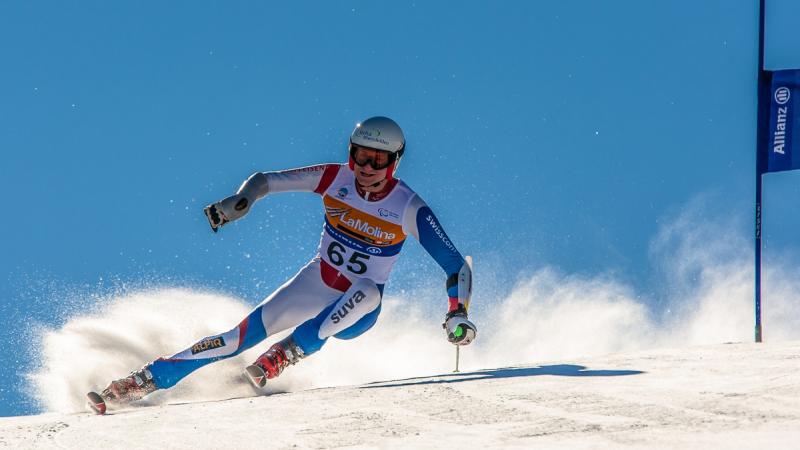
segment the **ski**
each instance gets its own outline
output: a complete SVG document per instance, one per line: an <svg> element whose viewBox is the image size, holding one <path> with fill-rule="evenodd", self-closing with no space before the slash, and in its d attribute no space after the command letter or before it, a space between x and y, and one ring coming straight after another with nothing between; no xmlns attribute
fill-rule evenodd
<svg viewBox="0 0 800 450"><path fill-rule="evenodd" d="M105 401L102 396L94 392L89 392L87 395L87 406L95 412L96 414L101 415L105 414L107 408Z"/></svg>

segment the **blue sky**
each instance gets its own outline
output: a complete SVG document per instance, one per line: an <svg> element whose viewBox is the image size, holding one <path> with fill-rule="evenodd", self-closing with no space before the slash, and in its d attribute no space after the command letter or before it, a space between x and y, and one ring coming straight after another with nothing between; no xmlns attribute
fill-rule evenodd
<svg viewBox="0 0 800 450"><path fill-rule="evenodd" d="M356 121L374 115L390 115L404 128L409 145L399 173L433 208L462 252L475 255L478 268L493 277L495 289L510 289L518 273L545 265L576 273L612 273L656 297L663 294L648 246L661 225L699 194L714 198L711 215L732 218L743 235L751 233L754 190L755 93L757 42L757 1L614 1L406 3L346 2L269 3L257 2L167 2L121 3L7 2L0 6L0 149L0 186L5 195L0 319L7 348L0 357L0 416L34 412L20 389L29 329L36 324L57 325L91 296L130 286L189 285L226 291L256 304L313 255L318 241L322 211L315 195L287 194L262 200L247 219L212 235L202 214L202 206L231 194L252 172L345 160L347 138ZM766 177L765 259L774 247L790 254L798 249L800 175L787 172ZM795 31L800 5L790 0L770 0L767 64L770 68L800 67L800 36ZM421 277L439 284L442 273L416 244L409 244L387 289L397 290Z"/></svg>

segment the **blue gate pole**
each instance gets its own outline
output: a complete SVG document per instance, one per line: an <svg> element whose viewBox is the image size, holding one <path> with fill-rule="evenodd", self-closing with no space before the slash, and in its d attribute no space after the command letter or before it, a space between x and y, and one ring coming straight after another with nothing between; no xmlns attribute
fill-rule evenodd
<svg viewBox="0 0 800 450"><path fill-rule="evenodd" d="M768 107L770 74L764 70L764 40L765 18L765 0L759 0L759 43L758 66L758 85L757 124L756 167L755 241L755 342L762 343L761 298L761 283L762 217L763 213L762 204L762 180L765 169L767 131L768 125Z"/></svg>
<svg viewBox="0 0 800 450"><path fill-rule="evenodd" d="M762 174L757 172L756 179L756 208L755 253L755 342L759 343L762 342L761 302L761 218Z"/></svg>

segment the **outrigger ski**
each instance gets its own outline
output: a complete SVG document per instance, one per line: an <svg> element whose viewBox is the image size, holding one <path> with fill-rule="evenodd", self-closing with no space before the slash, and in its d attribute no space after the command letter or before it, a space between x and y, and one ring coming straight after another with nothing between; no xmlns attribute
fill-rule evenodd
<svg viewBox="0 0 800 450"><path fill-rule="evenodd" d="M105 414L107 407L104 399L101 395L97 393L92 391L87 394L88 401L87 402L87 406L93 410L96 414L101 415Z"/></svg>

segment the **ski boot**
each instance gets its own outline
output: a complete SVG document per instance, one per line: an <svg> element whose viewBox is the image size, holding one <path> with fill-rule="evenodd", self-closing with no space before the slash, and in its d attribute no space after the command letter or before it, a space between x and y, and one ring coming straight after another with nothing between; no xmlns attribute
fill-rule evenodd
<svg viewBox="0 0 800 450"><path fill-rule="evenodd" d="M290 336L274 344L251 365L245 369L245 374L249 381L257 388L262 388L266 385L266 380L278 377L283 370L290 365L296 364L304 355L303 351L294 342Z"/></svg>
<svg viewBox="0 0 800 450"><path fill-rule="evenodd" d="M86 394L89 400L88 405L98 414L104 414L108 403L120 405L129 403L140 399L158 389L153 380L153 377L147 365L138 371L132 373L127 377L112 381L100 394L93 392Z"/></svg>

